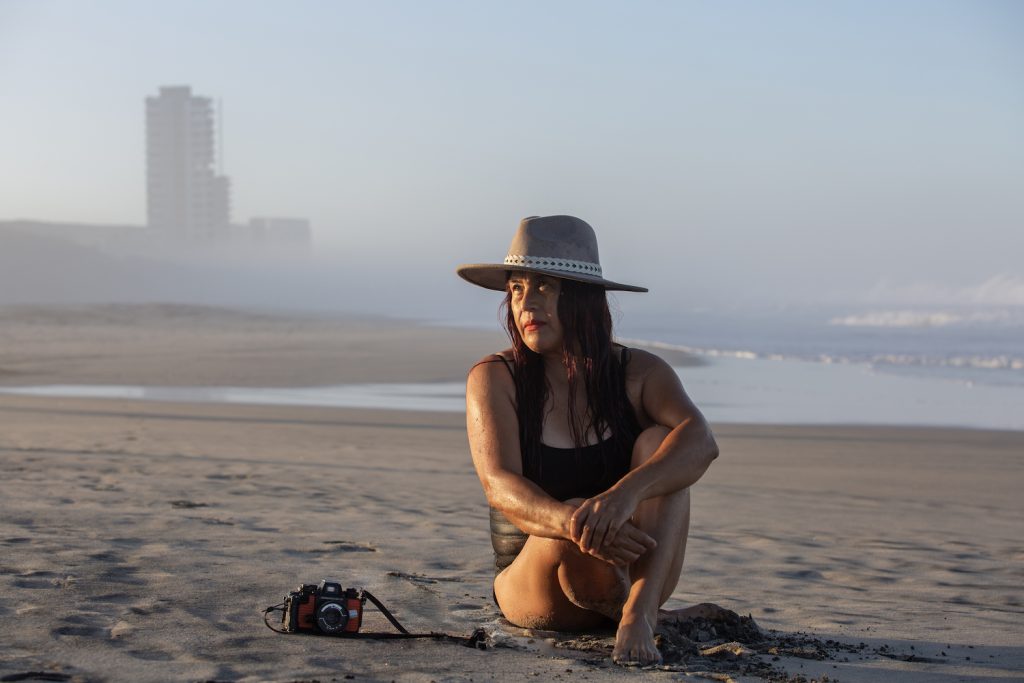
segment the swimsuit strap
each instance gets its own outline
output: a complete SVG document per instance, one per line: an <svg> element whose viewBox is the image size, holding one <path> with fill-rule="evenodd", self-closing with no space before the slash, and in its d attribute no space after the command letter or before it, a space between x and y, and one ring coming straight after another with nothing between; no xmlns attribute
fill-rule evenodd
<svg viewBox="0 0 1024 683"><path fill-rule="evenodd" d="M491 358L485 359L477 362L474 366L486 363L492 363L501 361L505 366L514 380L515 378L513 367L510 361L500 354L494 353Z"/></svg>
<svg viewBox="0 0 1024 683"><path fill-rule="evenodd" d="M501 360L507 369L514 380L515 376L514 370L511 362L506 358L503 355L495 353L494 356Z"/></svg>

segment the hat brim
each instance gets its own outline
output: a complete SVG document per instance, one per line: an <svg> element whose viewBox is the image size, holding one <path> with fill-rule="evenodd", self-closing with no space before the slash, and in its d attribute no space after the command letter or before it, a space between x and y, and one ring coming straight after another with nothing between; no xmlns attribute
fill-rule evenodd
<svg viewBox="0 0 1024 683"><path fill-rule="evenodd" d="M648 288L614 282L600 277L584 274L569 273L538 268L500 264L465 264L457 267L456 271L458 275L468 282L484 288L496 291L505 291L506 287L507 273L511 271L534 273L601 286L608 290L639 292L648 292Z"/></svg>

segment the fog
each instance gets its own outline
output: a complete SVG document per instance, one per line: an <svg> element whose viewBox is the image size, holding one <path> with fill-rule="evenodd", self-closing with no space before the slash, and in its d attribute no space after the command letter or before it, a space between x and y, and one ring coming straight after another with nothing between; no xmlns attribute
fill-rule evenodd
<svg viewBox="0 0 1024 683"><path fill-rule="evenodd" d="M650 295L616 297L622 313L649 316L710 307L741 311L806 306L1024 306L1024 13L1017 3L774 4L608 3L422 4L184 2L171 4L27 2L0 3L0 222L0 304L164 300L251 307L364 312L459 322L493 319L498 295L465 285L453 273L459 262L500 262L518 221L526 215L574 214L597 229L608 277L651 287ZM145 101L167 85L188 85L217 109L216 170L231 178L230 219L239 225L255 216L294 216L309 220L312 241L301 254L193 245L183 252L147 232ZM24 221L123 226L129 243L41 231Z"/></svg>
<svg viewBox="0 0 1024 683"><path fill-rule="evenodd" d="M107 243L97 246L54 235L53 226L14 221L0 224L0 306L63 304L171 302L272 311L332 314L353 313L465 323L471 323L481 311L489 323L502 296L497 293L473 292L454 274L454 265L445 272L408 268L377 268L343 252L328 249L283 255L274 250L248 250L241 255L187 247L169 248L164 245L133 242L130 249ZM63 229L85 232L96 226L73 225ZM129 228L134 232L145 234L144 228Z"/></svg>

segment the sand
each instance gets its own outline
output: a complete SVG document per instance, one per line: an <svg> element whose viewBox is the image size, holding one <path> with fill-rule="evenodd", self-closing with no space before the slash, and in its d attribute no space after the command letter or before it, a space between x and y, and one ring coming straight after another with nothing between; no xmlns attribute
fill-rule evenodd
<svg viewBox="0 0 1024 683"><path fill-rule="evenodd" d="M501 622L490 598L492 570L485 501L471 466L461 414L0 396L0 680L165 681L676 679L702 670L752 681L757 671L779 680L906 681L1019 680L1024 674L1024 542L1021 535L1024 433L906 428L714 425L723 454L694 489L693 525L683 575L669 608L710 601L754 618L774 648L752 644L640 671L616 668L606 658L611 634L528 633ZM289 318L175 307L0 310L0 384L78 383L279 386L357 381L445 381L461 378L471 361L502 344L498 333L430 328L392 321ZM486 651L440 642L351 640L273 633L261 624L260 609L278 602L298 584L326 577L374 592L409 628L467 634L482 626L491 636ZM390 630L382 616L368 610L364 629ZM415 355L406 348L410 338L431 340ZM669 630L664 643L680 649L680 633ZM726 639L712 637L698 644L705 651Z"/></svg>

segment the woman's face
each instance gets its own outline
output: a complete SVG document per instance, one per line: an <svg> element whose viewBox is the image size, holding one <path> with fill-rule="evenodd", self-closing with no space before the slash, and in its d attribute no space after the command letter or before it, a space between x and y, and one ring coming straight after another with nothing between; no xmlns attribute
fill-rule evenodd
<svg viewBox="0 0 1024 683"><path fill-rule="evenodd" d="M510 293L510 304L515 323L520 335L527 347L536 353L544 355L560 355L562 350L563 330L558 315L558 303L561 290L561 282L558 278L526 272L513 272L508 276L507 287Z"/></svg>

